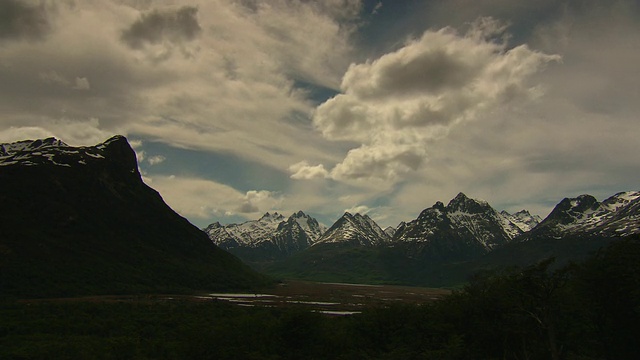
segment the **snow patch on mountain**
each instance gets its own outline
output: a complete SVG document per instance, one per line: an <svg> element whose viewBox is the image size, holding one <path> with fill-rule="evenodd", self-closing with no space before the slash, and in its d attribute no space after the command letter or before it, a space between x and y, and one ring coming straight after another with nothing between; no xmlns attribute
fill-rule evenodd
<svg viewBox="0 0 640 360"><path fill-rule="evenodd" d="M528 232L536 226L542 221L541 217L537 215L531 215L527 210L523 210L519 211L514 214L510 214L509 212L503 210L499 213L505 220L513 224L523 232Z"/></svg>
<svg viewBox="0 0 640 360"><path fill-rule="evenodd" d="M96 146L72 147L62 141L54 138L50 138L34 140L25 140L12 143L8 143L0 144L0 166L11 166L15 165L24 166L37 166L50 165L66 167L72 167L78 164L83 165L87 165L106 158L104 154L112 143L126 140L123 136L117 135Z"/></svg>
<svg viewBox="0 0 640 360"><path fill-rule="evenodd" d="M314 245L320 244L339 243L346 243L364 246L374 246L389 243L391 239L380 227L376 222L367 215L362 215L358 213L353 215L346 211L343 216L334 223Z"/></svg>
<svg viewBox="0 0 640 360"><path fill-rule="evenodd" d="M619 192L599 203L593 196L585 194L574 198L564 198L553 210L532 232L536 235L552 236L558 238L568 235L583 235L626 236L640 233L640 192L636 191ZM526 241L530 237L525 237L522 241Z"/></svg>
<svg viewBox="0 0 640 360"><path fill-rule="evenodd" d="M218 222L211 224L203 230L216 245L231 251L238 248L275 251L284 254L288 254L302 250L311 245L323 234L326 228L312 217L299 210L288 218L277 212L264 214L260 219L248 221L238 224L222 225Z"/></svg>
<svg viewBox="0 0 640 360"><path fill-rule="evenodd" d="M399 227L394 236L394 241L415 242L429 243L437 240L441 245L448 243L447 247L456 248L464 247L464 244L476 244L487 251L504 244L523 234L536 224L536 217L532 216L527 212L520 212L516 215L511 215L506 212L499 213L483 200L471 199L461 192L445 206L442 202L437 202L430 208L424 210L417 219Z"/></svg>

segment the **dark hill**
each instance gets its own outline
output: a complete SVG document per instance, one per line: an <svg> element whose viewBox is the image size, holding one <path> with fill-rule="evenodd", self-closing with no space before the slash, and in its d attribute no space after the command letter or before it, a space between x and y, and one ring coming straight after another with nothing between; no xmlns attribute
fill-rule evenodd
<svg viewBox="0 0 640 360"><path fill-rule="evenodd" d="M266 279L248 268L235 257L215 246L204 233L169 208L157 192L144 184L138 171L135 154L124 137L116 136L99 145L90 147L71 147L54 139L1 145L0 156L0 286L2 295L18 297L41 297L120 293L181 292L246 288L266 283Z"/></svg>

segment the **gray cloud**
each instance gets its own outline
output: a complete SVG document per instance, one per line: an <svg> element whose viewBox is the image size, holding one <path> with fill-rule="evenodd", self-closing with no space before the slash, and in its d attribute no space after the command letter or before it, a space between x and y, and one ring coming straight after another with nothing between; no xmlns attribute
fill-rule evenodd
<svg viewBox="0 0 640 360"><path fill-rule="evenodd" d="M450 28L425 32L420 38L409 41L404 47L364 63L351 65L341 81L343 93L318 106L313 117L314 124L328 140L360 142L360 147L350 150L342 162L329 171L332 178L340 180L377 180L387 184L396 182L418 169L428 157L427 147L436 140L446 137L451 128L460 123L481 119L482 115L501 106L508 106L532 99L540 94L540 90L529 79L542 70L547 63L560 60L559 56L546 54L532 50L526 44L508 49L503 40L506 36L504 24L491 18L480 18L472 24L469 31L462 35ZM312 169L308 165L304 170Z"/></svg>
<svg viewBox="0 0 640 360"><path fill-rule="evenodd" d="M121 40L132 48L136 49L143 48L146 43L153 44L157 44L166 41L177 44L182 42L194 40L200 34L202 30L197 18L198 7L185 6L175 10L154 10L144 14L126 30L121 34Z"/></svg>
<svg viewBox="0 0 640 360"><path fill-rule="evenodd" d="M258 213L278 206L282 201L282 199L272 192L264 190L259 191L251 190L247 191L242 200L242 202L236 209L237 212L246 214L251 213Z"/></svg>
<svg viewBox="0 0 640 360"><path fill-rule="evenodd" d="M43 4L32 6L17 0L3 0L0 4L0 40L5 39L17 39L38 40L44 38L51 30L51 25L47 11Z"/></svg>
<svg viewBox="0 0 640 360"><path fill-rule="evenodd" d="M450 87L460 86L467 82L476 72L474 68L465 64L459 59L453 58L444 52L440 51L423 54L405 63L395 63L391 64L382 73L380 77L380 88L386 91L398 91L399 96L408 93L427 91L434 92Z"/></svg>

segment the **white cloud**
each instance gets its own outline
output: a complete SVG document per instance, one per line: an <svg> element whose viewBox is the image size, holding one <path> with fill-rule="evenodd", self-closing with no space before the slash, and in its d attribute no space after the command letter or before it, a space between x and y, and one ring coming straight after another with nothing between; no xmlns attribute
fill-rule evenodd
<svg viewBox="0 0 640 360"><path fill-rule="evenodd" d="M0 141L5 142L11 142L28 139L36 139L50 137L54 137L61 140L70 145L75 146L79 146L94 145L100 143L113 136L113 132L100 130L100 120L96 118L90 118L83 121L75 121L65 118L53 119L44 123L34 122L35 126L9 126L0 132Z"/></svg>
<svg viewBox="0 0 640 360"><path fill-rule="evenodd" d="M323 178L327 178L329 174L322 164L314 166L310 166L307 161L303 161L298 163L294 164L289 167L289 171L292 173L291 178L296 180L305 179L307 180L312 179Z"/></svg>
<svg viewBox="0 0 640 360"><path fill-rule="evenodd" d="M156 156L152 156L147 159L146 159L150 166L151 165L156 165L161 163L165 161L166 159L166 157L161 155L154 155Z"/></svg>
<svg viewBox="0 0 640 360"><path fill-rule="evenodd" d="M219 217L237 215L247 218L254 218L267 211L278 208L282 201L282 197L276 193L263 190L254 190L243 193L229 186L205 179L192 177L151 175L146 177L146 181L150 182L162 195L167 204L183 216L193 219L208 219L212 217Z"/></svg>
<svg viewBox="0 0 640 360"><path fill-rule="evenodd" d="M372 210L367 206L365 205L358 205L344 210L346 212L348 212L352 214L358 214L358 213L362 215L366 214Z"/></svg>
<svg viewBox="0 0 640 360"><path fill-rule="evenodd" d="M177 1L89 1L59 2L50 13L51 27L36 41L23 41L21 36L2 44L0 103L4 115L0 122L0 133L16 128L38 128L64 136L56 127L61 119L85 128L92 117L101 120L96 130L102 133L132 135L180 147L229 152L283 169L302 158L327 161L336 159L319 134L313 132L307 115L313 107L305 92L296 88L297 81L336 88L353 52L349 39L362 2L353 0L334 1L330 4L293 0L263 1L197 0L184 7ZM94 140L90 139L72 139L87 144ZM299 148L298 154L291 153L291 148Z"/></svg>
<svg viewBox="0 0 640 360"><path fill-rule="evenodd" d="M169 158L174 147L228 154L243 164L257 163L287 171L291 179L278 187L273 183L249 192L185 174L178 161L165 165L183 176L171 178L152 174L161 167L148 167L145 176L177 210L195 220L228 216L255 218L257 213L241 213L237 210L309 211L330 221L355 204L370 206L370 216L392 223L412 218L436 201L446 201L461 191L512 211L524 207L540 213L563 197L589 192L599 197L621 190L634 189L640 168L635 147L640 136L637 65L640 61L639 44L638 2L593 0L584 1L550 0L527 2L509 0L425 2L414 6L409 18L402 18L371 45L367 33L352 37L361 21L377 21L396 5L385 4L377 15L363 14L360 0L309 1L305 0L195 0L188 3L179 0L41 1L38 6L18 6L28 27L12 28L0 35L0 109L0 142L55 136L72 145L94 145L115 134L172 145L144 148L134 143L144 164L158 151ZM339 95L318 106L308 99L309 94L296 87L303 82L342 91ZM514 36L510 39L502 23L486 18L470 23L480 12L508 22ZM396 49L366 61L360 59L388 45ZM401 45L394 41L410 33L417 34ZM184 8L186 24L172 17ZM547 54L562 54L562 63L550 64L559 58ZM354 50L354 44L371 47Z"/></svg>
<svg viewBox="0 0 640 360"><path fill-rule="evenodd" d="M236 209L237 212L244 214L261 214L271 209L278 208L282 202L282 198L275 193L270 191L262 190L261 191L251 190L244 195L242 202Z"/></svg>
<svg viewBox="0 0 640 360"><path fill-rule="evenodd" d="M73 89L78 90L90 90L90 84L87 78L85 77L76 77L74 83Z"/></svg>
<svg viewBox="0 0 640 360"><path fill-rule="evenodd" d="M219 216L237 207L243 199L243 194L228 186L204 179L172 176L149 176L154 188L160 192L169 206L182 215L188 217L205 219L214 216Z"/></svg>
<svg viewBox="0 0 640 360"><path fill-rule="evenodd" d="M327 139L359 142L361 146L348 152L344 160L331 170L331 177L341 180L371 180L394 183L421 166L429 154L427 147L432 142L444 137L452 127L459 123L479 119L483 113L538 96L541 90L528 82L529 78L543 68L547 62L560 60L558 56L544 54L523 45L508 49L504 43L494 39L503 37L504 26L494 20L484 18L478 20L466 34L460 34L450 28L426 32L418 39L411 40L402 48L372 61L351 65L343 78L341 86L343 93L318 106L313 117L314 124Z"/></svg>

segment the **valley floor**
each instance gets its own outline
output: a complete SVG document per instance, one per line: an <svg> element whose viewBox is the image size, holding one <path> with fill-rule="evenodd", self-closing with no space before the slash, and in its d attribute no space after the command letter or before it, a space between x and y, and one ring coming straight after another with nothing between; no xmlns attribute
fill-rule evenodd
<svg viewBox="0 0 640 360"><path fill-rule="evenodd" d="M195 295L173 294L119 295L110 295L64 298L36 299L28 299L18 300L22 304L45 303L142 303L146 304L176 302L222 302L245 307L294 307L331 315L347 315L360 312L368 307L382 307L394 304L423 304L438 300L452 292L446 289L404 286L313 282L294 280L286 280L273 287L265 288L251 292L237 293L203 293Z"/></svg>

